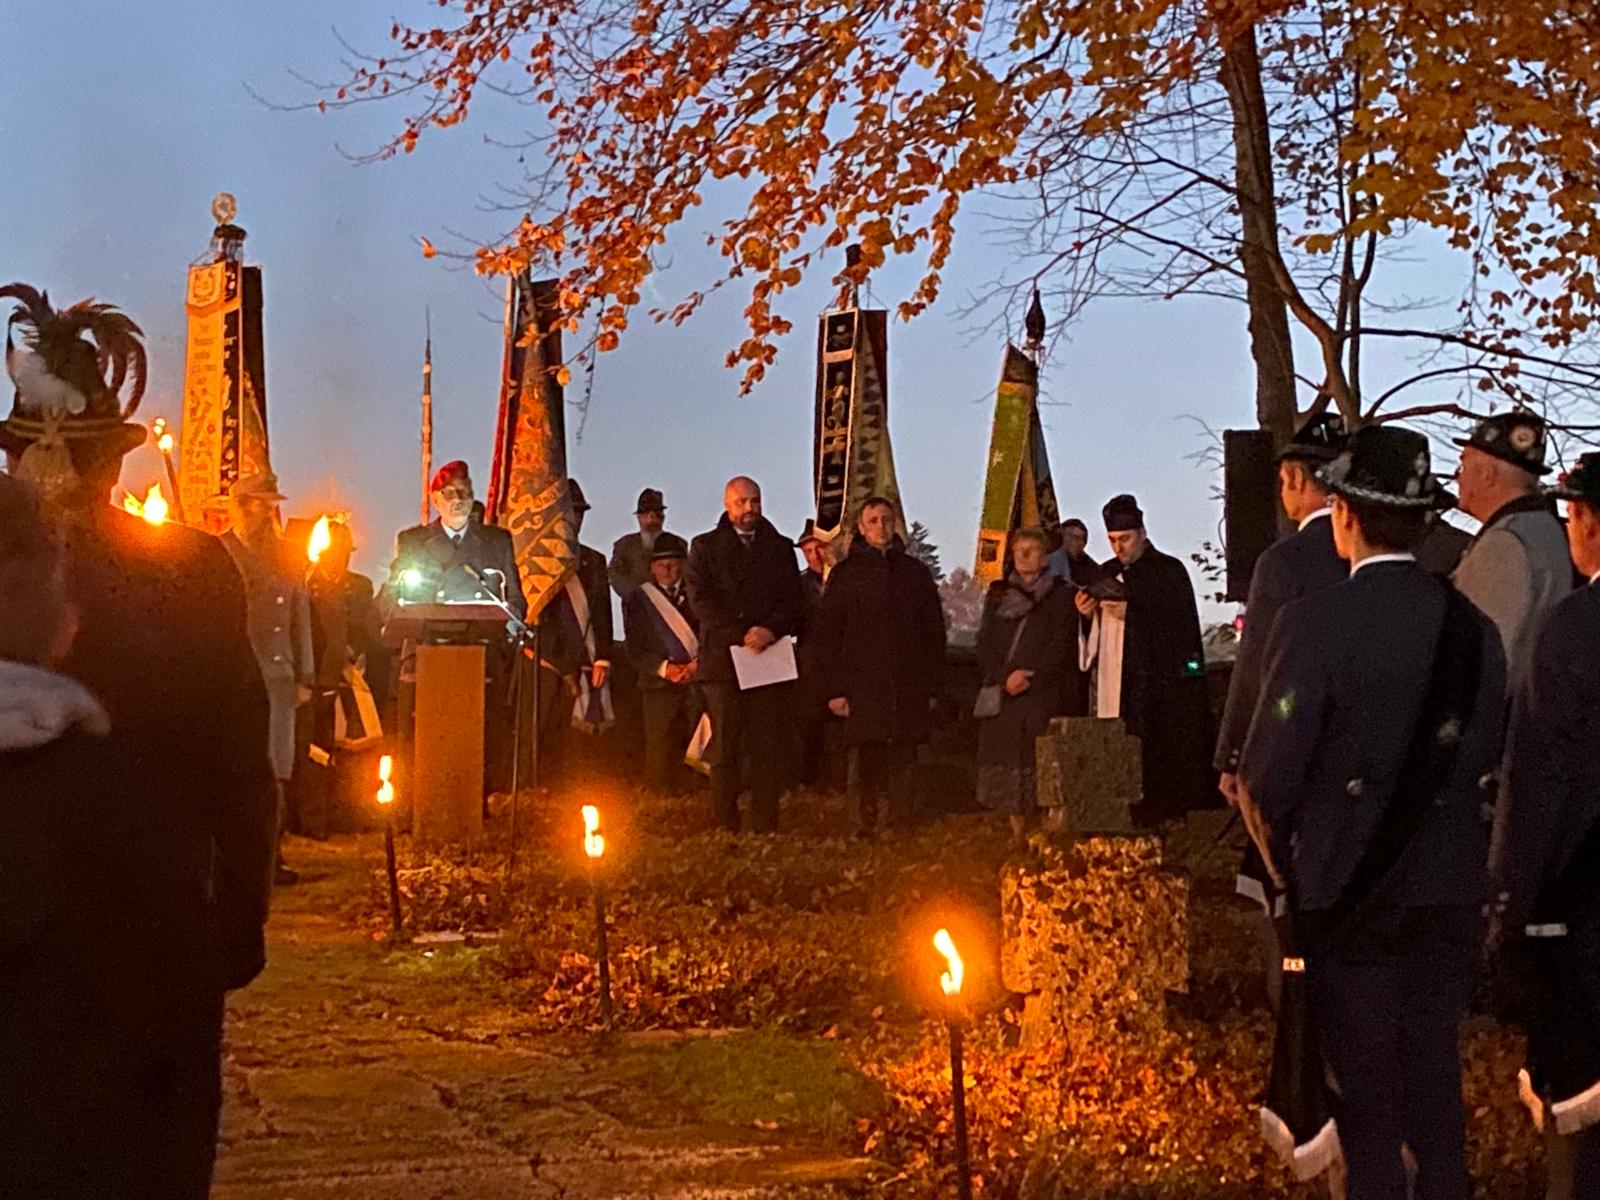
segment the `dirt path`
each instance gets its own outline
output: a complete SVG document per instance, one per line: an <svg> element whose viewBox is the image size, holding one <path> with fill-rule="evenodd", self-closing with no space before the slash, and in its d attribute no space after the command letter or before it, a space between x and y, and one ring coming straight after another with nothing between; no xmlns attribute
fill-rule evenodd
<svg viewBox="0 0 1600 1200"><path fill-rule="evenodd" d="M376 944L350 919L368 885L368 868L382 856L375 838L293 844L290 857L304 870L302 884L279 892L269 930L269 970L230 1004L223 1139L214 1194L219 1200L316 1197L343 1200L499 1200L503 1198L740 1197L861 1194L870 1164L840 1155L807 1135L704 1120L694 1099L671 1093L660 1084L660 1052L681 1040L639 1035L610 1040L534 1032L486 961L488 951L468 946L391 948Z"/></svg>

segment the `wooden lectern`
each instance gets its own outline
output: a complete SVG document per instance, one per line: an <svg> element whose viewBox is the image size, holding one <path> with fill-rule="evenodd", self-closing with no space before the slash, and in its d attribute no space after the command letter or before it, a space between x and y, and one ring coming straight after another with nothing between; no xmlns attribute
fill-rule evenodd
<svg viewBox="0 0 1600 1200"><path fill-rule="evenodd" d="M412 799L412 831L419 844L434 845L476 841L483 830L486 645L505 642L506 615L494 605L465 604L401 605L384 627L384 641L411 643L415 654L415 694L410 791Z"/></svg>

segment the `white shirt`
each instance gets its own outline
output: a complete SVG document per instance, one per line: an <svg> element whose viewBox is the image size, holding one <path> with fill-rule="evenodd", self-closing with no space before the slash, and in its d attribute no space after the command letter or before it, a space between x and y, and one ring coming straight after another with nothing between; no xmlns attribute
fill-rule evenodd
<svg viewBox="0 0 1600 1200"><path fill-rule="evenodd" d="M1331 517L1332 510L1330 506L1325 506L1309 514L1300 521L1298 529L1303 532L1313 521L1325 517Z"/></svg>
<svg viewBox="0 0 1600 1200"><path fill-rule="evenodd" d="M444 531L454 544L459 545L463 539L469 525L464 525L458 530L451 529L447 524L443 526Z"/></svg>
<svg viewBox="0 0 1600 1200"><path fill-rule="evenodd" d="M1409 553L1384 553L1370 556L1352 565L1351 572L1352 577L1363 568L1372 565L1389 562L1416 562L1416 555Z"/></svg>

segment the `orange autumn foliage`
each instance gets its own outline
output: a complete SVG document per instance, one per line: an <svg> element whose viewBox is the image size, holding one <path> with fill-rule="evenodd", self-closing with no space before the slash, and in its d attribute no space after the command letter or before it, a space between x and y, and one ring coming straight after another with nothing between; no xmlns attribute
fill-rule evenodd
<svg viewBox="0 0 1600 1200"><path fill-rule="evenodd" d="M1050 173L1049 130L1071 125L1080 135L1115 137L1178 88L1212 83L1219 49L1253 26L1269 83L1313 101L1338 92L1340 109L1333 147L1290 129L1274 147L1275 168L1299 181L1292 239L1315 254L1419 224L1442 231L1496 287L1472 301L1476 331L1499 340L1533 336L1558 346L1587 329L1600 305L1600 120L1600 13L1590 0L1040 0L443 0L439 27L394 26L395 55L362 66L331 103L395 94L417 105L382 154L411 150L424 132L465 122L481 86L516 90L542 120L534 135L546 162L528 217L502 243L477 250L480 271L510 272L534 263L561 276L569 327L594 312L600 350L616 346L667 236L713 188L733 190L736 209L711 239L728 264L721 280L746 289L748 338L728 356L748 387L762 376L790 322L776 311L780 295L854 243L862 252L845 277L858 284L894 255L918 259L921 281L897 308L908 319L936 301L966 198ZM706 299L700 289L658 316L682 322Z"/></svg>

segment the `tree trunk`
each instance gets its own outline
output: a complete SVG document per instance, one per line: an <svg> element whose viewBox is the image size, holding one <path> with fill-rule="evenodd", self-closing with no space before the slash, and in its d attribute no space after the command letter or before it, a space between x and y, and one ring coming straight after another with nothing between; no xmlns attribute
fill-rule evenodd
<svg viewBox="0 0 1600 1200"><path fill-rule="evenodd" d="M1291 438L1297 423L1296 391L1287 300L1274 278L1273 263L1278 257L1278 229L1269 123L1253 26L1247 26L1226 46L1220 75L1232 112L1236 181L1242 228L1242 265L1245 272L1252 357L1256 368L1256 404L1258 427L1272 432L1274 444L1280 447Z"/></svg>

